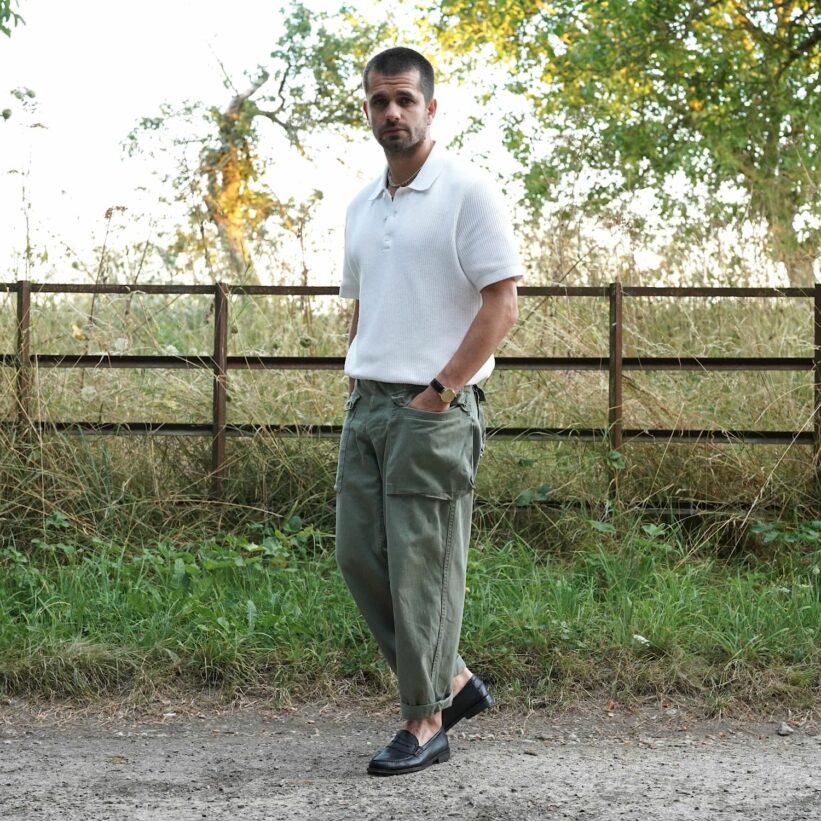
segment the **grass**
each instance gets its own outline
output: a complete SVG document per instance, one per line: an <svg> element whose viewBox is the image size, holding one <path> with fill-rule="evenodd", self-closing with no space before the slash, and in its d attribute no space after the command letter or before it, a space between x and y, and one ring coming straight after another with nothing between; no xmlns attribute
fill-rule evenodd
<svg viewBox="0 0 821 821"><path fill-rule="evenodd" d="M794 528L762 525L748 537L748 550L722 560L711 541L693 540L677 525L643 524L633 518L605 522L566 512L537 547L519 538L498 541L485 529L472 550L468 575L462 653L502 695L523 694L534 704L560 704L593 689L627 702L649 696L687 695L701 701L706 711L779 706L800 710L817 708L821 685L821 521ZM379 695L391 690L390 676L335 567L332 537L292 516L284 522L252 525L193 543L164 539L138 547L92 537L84 544L62 540L70 523L53 515L40 539L0 550L0 690L8 694L87 699L109 694L137 701L167 687L218 687L225 695L250 694L282 700L326 693L346 684Z"/></svg>

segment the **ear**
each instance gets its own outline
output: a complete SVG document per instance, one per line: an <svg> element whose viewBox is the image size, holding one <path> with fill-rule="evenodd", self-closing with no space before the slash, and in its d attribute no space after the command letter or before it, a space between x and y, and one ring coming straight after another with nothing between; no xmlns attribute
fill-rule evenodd
<svg viewBox="0 0 821 821"><path fill-rule="evenodd" d="M370 118L367 100L365 100L362 105L364 114L369 124L370 122Z"/></svg>
<svg viewBox="0 0 821 821"><path fill-rule="evenodd" d="M432 98L426 107L427 111L427 120L428 124L432 123L437 111L437 102L436 98Z"/></svg>

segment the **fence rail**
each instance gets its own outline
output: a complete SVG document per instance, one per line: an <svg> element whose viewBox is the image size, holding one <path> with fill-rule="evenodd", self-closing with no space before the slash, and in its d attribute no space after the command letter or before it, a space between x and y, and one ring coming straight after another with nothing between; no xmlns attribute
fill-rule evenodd
<svg viewBox="0 0 821 821"><path fill-rule="evenodd" d="M662 287L624 286L617 282L601 287L528 286L519 288L520 297L606 298L609 303L609 340L607 357L497 357L499 369L532 370L591 370L608 372L608 428L515 427L491 428L488 435L502 438L592 441L606 441L612 450L619 450L624 441L789 444L812 445L816 474L821 482L821 282L810 288ZM337 286L288 286L174 285L48 284L23 281L0 283L0 292L17 293L17 352L0 354L0 366L16 369L15 392L16 422L0 422L0 427L15 425L40 430L107 435L189 435L212 437L211 479L214 496L222 497L224 488L227 437L260 435L337 437L340 426L316 425L229 424L226 419L227 379L230 370L342 369L344 357L228 356L229 296L338 296ZM813 357L623 357L623 301L629 297L804 298L813 300ZM812 431L775 431L708 429L625 429L622 408L623 371L812 371L814 375L814 422ZM212 356L144 356L99 354L87 355L38 354L31 352L31 295L43 293L78 294L112 294L209 295L214 298L214 343ZM48 422L31 419L32 368L41 368L138 368L179 369L206 368L213 372L212 422L203 424L150 422L112 423L83 421L71 422ZM613 472L610 488L615 493L618 474Z"/></svg>

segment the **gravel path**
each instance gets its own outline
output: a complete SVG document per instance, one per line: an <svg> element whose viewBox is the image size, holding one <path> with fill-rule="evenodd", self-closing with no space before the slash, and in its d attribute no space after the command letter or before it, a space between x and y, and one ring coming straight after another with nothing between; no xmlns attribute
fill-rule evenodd
<svg viewBox="0 0 821 821"><path fill-rule="evenodd" d="M793 720L794 733L778 736L779 721L742 723L691 721L682 709L663 705L626 712L615 707L586 709L555 717L499 711L461 724L450 734L452 760L412 776L372 778L364 772L370 756L387 742L400 725L395 714L382 710L364 715L332 705L310 704L291 710L267 710L257 704L238 710L166 703L135 718L101 706L94 715L37 710L17 700L0 707L0 819L58 819L62 821L228 819L313 819L354 821L421 818L531 821L546 819L637 820L692 819L762 821L821 819L821 737L819 728Z"/></svg>

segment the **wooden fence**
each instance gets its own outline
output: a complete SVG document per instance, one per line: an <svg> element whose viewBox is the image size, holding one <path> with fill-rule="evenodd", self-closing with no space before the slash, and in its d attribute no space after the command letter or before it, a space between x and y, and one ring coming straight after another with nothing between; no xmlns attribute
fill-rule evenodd
<svg viewBox="0 0 821 821"><path fill-rule="evenodd" d="M821 481L821 282L810 288L628 287L616 282L603 287L521 287L519 297L597 297L609 300L609 347L606 357L497 357L497 367L504 369L535 370L591 370L608 372L608 428L491 427L489 436L522 439L573 439L585 441L607 441L612 450L620 450L623 441L800 444L811 445L817 473ZM342 369L344 357L227 356L229 296L338 295L337 286L230 286L222 282L212 286L42 284L20 281L0 284L0 292L16 292L17 310L16 353L0 354L0 366L16 369L15 394L16 420L0 423L3 428L13 425L72 433L131 435L204 435L212 438L211 476L215 498L223 496L227 437L266 434L281 436L338 436L340 426L233 424L226 423L227 376L230 369ZM622 351L622 308L625 297L802 298L813 300L813 328L806 328L814 336L813 357L624 357ZM814 375L814 423L812 431L769 431L738 429L641 429L624 427L622 412L622 373L629 370L764 371L812 371ZM108 353L88 355L39 354L31 352L30 309L32 293L93 294L202 294L214 297L214 343L212 356L113 355ZM206 368L213 372L212 422L208 423L114 422L45 422L31 418L32 367L81 368L149 368L172 369Z"/></svg>

